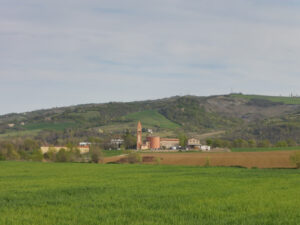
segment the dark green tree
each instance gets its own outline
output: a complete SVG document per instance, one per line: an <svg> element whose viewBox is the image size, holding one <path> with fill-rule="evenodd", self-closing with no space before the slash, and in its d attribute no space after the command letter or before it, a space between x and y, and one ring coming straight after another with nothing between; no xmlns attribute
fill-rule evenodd
<svg viewBox="0 0 300 225"><path fill-rule="evenodd" d="M124 144L125 149L135 149L136 147L137 138L128 131L130 130L126 130L126 132L123 136L124 142L123 146Z"/></svg>
<svg viewBox="0 0 300 225"><path fill-rule="evenodd" d="M183 147L186 147L188 142L188 139L186 135L184 134L180 134L179 137L179 145Z"/></svg>

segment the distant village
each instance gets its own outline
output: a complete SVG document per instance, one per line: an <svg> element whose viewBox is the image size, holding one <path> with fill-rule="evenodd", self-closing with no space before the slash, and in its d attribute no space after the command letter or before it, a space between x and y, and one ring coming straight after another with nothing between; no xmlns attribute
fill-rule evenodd
<svg viewBox="0 0 300 225"><path fill-rule="evenodd" d="M191 150L206 151L211 151L211 146L201 144L200 140L196 138L192 137L187 139L187 142L185 146L180 146L180 138L163 138L159 136L153 135L153 129L147 129L148 134L144 140L142 134L144 129L142 127L142 123L139 121L137 125L136 146L136 151L183 151ZM110 141L110 146L109 150L121 150L124 143L124 139L120 137L118 138L112 138ZM80 152L82 154L88 153L90 149L92 143L88 142L80 142L77 148ZM57 152L61 149L69 149L65 146L57 146L53 147L47 146L41 146L41 150L43 154L47 153L50 150Z"/></svg>

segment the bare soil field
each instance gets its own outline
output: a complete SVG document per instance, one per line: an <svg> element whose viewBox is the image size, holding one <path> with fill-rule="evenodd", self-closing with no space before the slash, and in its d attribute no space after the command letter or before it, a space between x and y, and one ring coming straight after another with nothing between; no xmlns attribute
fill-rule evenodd
<svg viewBox="0 0 300 225"><path fill-rule="evenodd" d="M290 162L290 156L297 151L275 151L273 152L236 152L214 153L142 153L143 163L148 164L154 164L158 162L165 165L187 165L204 166L209 164L209 166L238 166L250 168L254 167L261 168L292 168L296 167ZM127 157L125 156L116 156L114 157L110 157L105 159L104 163L116 163L124 161L120 159Z"/></svg>

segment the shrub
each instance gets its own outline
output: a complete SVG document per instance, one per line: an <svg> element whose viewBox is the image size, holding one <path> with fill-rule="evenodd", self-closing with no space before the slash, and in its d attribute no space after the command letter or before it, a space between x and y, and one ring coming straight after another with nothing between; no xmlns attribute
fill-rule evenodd
<svg viewBox="0 0 300 225"><path fill-rule="evenodd" d="M44 156L45 159L55 162L56 160L56 150L54 148L50 147L48 151L48 152L45 153Z"/></svg>
<svg viewBox="0 0 300 225"><path fill-rule="evenodd" d="M139 153L135 152L130 152L132 153L129 153L127 157L128 161L128 163L132 164L137 163L141 163L142 161L141 155Z"/></svg>
<svg viewBox="0 0 300 225"><path fill-rule="evenodd" d="M31 156L31 159L34 161L42 161L43 159L43 155L41 151L42 150L34 150Z"/></svg>
<svg viewBox="0 0 300 225"><path fill-rule="evenodd" d="M263 140L258 143L258 147L271 147L271 144L269 140L265 139L266 140Z"/></svg>
<svg viewBox="0 0 300 225"><path fill-rule="evenodd" d="M292 139L288 139L287 142L288 146L294 147L292 146L297 146L297 143Z"/></svg>
<svg viewBox="0 0 300 225"><path fill-rule="evenodd" d="M94 145L92 146L91 147L90 151L91 157L91 161L95 163L99 163L99 161L103 161L103 154L99 146Z"/></svg>
<svg viewBox="0 0 300 225"><path fill-rule="evenodd" d="M288 147L288 145L286 141L280 141L278 142L277 142L275 146L278 147Z"/></svg>
<svg viewBox="0 0 300 225"><path fill-rule="evenodd" d="M248 141L248 146L252 148L257 147L257 143L255 139L251 139L249 140Z"/></svg>
<svg viewBox="0 0 300 225"><path fill-rule="evenodd" d="M3 158L10 160L16 160L20 159L20 156L16 150L15 146L12 143L8 142L3 142L0 147L2 156L3 156Z"/></svg>
<svg viewBox="0 0 300 225"><path fill-rule="evenodd" d="M11 160L19 160L20 158L20 156L16 150L12 149L10 150L8 150L7 154L7 158Z"/></svg>
<svg viewBox="0 0 300 225"><path fill-rule="evenodd" d="M299 170L300 166L300 152L298 152L294 153L293 155L291 155L290 159L292 163L296 165L296 169L297 167Z"/></svg>
<svg viewBox="0 0 300 225"><path fill-rule="evenodd" d="M5 155L0 152L0 161L2 161L6 160L6 159Z"/></svg>
<svg viewBox="0 0 300 225"><path fill-rule="evenodd" d="M69 161L72 162L80 162L82 160L82 156L79 149L75 148L76 149L73 149L69 151L68 150L69 157Z"/></svg>
<svg viewBox="0 0 300 225"><path fill-rule="evenodd" d="M68 162L69 160L69 154L65 149L61 148L56 155L56 162Z"/></svg>
<svg viewBox="0 0 300 225"><path fill-rule="evenodd" d="M24 160L29 160L30 158L30 153L27 151L23 150L19 150L19 152L18 152L20 156L21 159Z"/></svg>

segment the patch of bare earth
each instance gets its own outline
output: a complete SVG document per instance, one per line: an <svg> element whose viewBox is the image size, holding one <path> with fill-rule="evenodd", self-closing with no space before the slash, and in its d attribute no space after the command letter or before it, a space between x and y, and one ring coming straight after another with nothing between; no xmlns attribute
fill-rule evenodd
<svg viewBox="0 0 300 225"><path fill-rule="evenodd" d="M292 168L296 167L290 162L290 156L296 151L276 151L272 152L244 152L238 153L234 152L212 153L142 153L142 162L146 164L157 164L157 159L159 159L159 164L168 165L186 165L203 166L207 165L214 166L238 166L250 168L254 167L261 168ZM127 156L115 156L113 157L105 158L104 163L124 163Z"/></svg>
<svg viewBox="0 0 300 225"><path fill-rule="evenodd" d="M143 157L160 157L160 164L171 165L194 165L203 166L208 164L211 166L238 166L250 168L254 167L261 168L294 168L290 161L290 156L296 151L283 151L277 152L247 152L237 153L233 152L219 153L157 153L143 154Z"/></svg>

